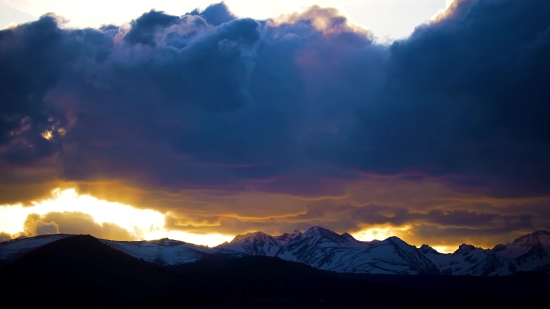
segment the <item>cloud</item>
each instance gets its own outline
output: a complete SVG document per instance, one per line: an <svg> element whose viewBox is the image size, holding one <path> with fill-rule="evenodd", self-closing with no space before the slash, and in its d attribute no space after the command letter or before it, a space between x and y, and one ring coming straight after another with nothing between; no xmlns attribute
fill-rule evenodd
<svg viewBox="0 0 550 309"><path fill-rule="evenodd" d="M31 236L50 234L89 234L95 237L116 240L136 240L135 236L122 227L112 223L96 223L91 215L78 212L51 212L44 215L33 214L29 214L24 224L24 231L26 235Z"/></svg>
<svg viewBox="0 0 550 309"><path fill-rule="evenodd" d="M456 241L457 238L474 235L478 233L485 236L492 235L506 236L511 234L515 231L532 229L532 215L520 214L507 215L498 213L498 209L470 210L434 209L426 211L415 211L390 205L359 205L343 204L336 201L321 201L308 203L306 210L296 215L287 215L254 219L234 216L223 216L211 222L194 218L185 217L180 218L168 216L165 221L168 229L178 229L198 233L205 233L213 229L213 225L218 232L230 234L240 231L260 230L275 234L281 233L295 228L305 230L314 225L321 225L340 233L347 232L357 233L365 229L390 226L399 227L405 227L412 232L417 231L421 238L434 240L442 235L436 233L431 236L423 231L436 230L441 230L450 238L443 241ZM404 235L404 239L418 243L419 238Z"/></svg>
<svg viewBox="0 0 550 309"><path fill-rule="evenodd" d="M344 33L348 36L357 36L357 39L363 40L362 36L371 36L372 34L361 26L355 24L335 8L323 8L317 5L313 5L302 12L299 12L283 15L275 19L270 21L274 27L286 24L294 26L298 24L303 24L313 28L323 34L327 35Z"/></svg>
<svg viewBox="0 0 550 309"><path fill-rule="evenodd" d="M84 193L173 213L181 229L237 232L245 228L278 230L276 226L319 224L347 230L376 224L415 225L419 236L428 237L421 228L439 230L450 235L501 235L548 224L547 211L537 206L521 212L521 203L540 205L550 191L550 129L548 121L550 55L550 2L542 0L456 0L448 10L428 24L419 26L410 37L385 46L377 43L374 34L356 25L335 9L317 7L271 20L236 19L223 3L177 17L151 10L126 25L89 29L64 29L60 17L45 15L37 21L0 32L0 93L7 103L0 106L0 167L9 172L0 174L0 193L18 187L17 194L1 194L0 203L27 202L62 184L73 183ZM498 225L509 220L520 220L506 229ZM311 204L316 199L331 207ZM340 223L332 221L335 212Z"/></svg>
<svg viewBox="0 0 550 309"><path fill-rule="evenodd" d="M190 15L195 15L202 16L207 23L214 26L220 26L221 24L229 22L237 18L228 9L224 2L221 3L209 5L205 10L201 11L197 9L191 12Z"/></svg>
<svg viewBox="0 0 550 309"><path fill-rule="evenodd" d="M59 226L55 221L43 220L46 218L41 218L41 216L37 214L31 214L27 216L27 217L24 223L24 233L29 236L33 236L53 234L59 234Z"/></svg>
<svg viewBox="0 0 550 309"><path fill-rule="evenodd" d="M7 241L12 239L12 235L9 234L4 232L0 232L0 242L2 242Z"/></svg>
<svg viewBox="0 0 550 309"><path fill-rule="evenodd" d="M548 151L550 128L540 116L549 112L543 103L549 99L550 92L539 86L549 75L526 63L539 59L538 66L545 68L550 64L549 59L532 58L549 47L538 42L545 41L545 34L549 26L544 16L550 9L545 1L534 1L527 4L510 1L455 1L443 19L417 29L409 39L394 43L390 48L391 59L387 77L394 82L387 88L388 92L406 94L402 97L392 97L387 108L381 111L365 108L360 113L364 126L356 131L357 137L365 141L376 140L380 150L357 155L370 155L371 160L360 163L365 168L391 169L425 166L424 170L434 173L468 175L481 178L490 193L508 195L547 194L548 184L546 160L540 155ZM383 130L373 134L373 129L384 127L381 123L392 123Z"/></svg>
<svg viewBox="0 0 550 309"><path fill-rule="evenodd" d="M154 46L156 45L155 38L155 33L159 30L167 27L172 24L176 23L179 19L179 17L167 15L162 12L152 10L149 12L144 14L136 20L132 21L130 31L124 35L124 40L131 44L140 44Z"/></svg>

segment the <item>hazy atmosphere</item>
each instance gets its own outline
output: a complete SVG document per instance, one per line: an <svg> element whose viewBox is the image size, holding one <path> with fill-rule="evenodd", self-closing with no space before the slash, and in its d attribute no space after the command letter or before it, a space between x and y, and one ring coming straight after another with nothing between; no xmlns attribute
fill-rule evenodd
<svg viewBox="0 0 550 309"><path fill-rule="evenodd" d="M488 248L537 230L550 230L550 12L549 0L470 0L260 1L154 1L125 1L0 0L0 69L0 241L17 237L59 233L86 234L113 240L157 239L165 237L214 246L246 232L261 231L275 235L320 225L339 233L348 232L362 241L397 236L412 245L428 244L441 251L454 251L462 242Z"/></svg>

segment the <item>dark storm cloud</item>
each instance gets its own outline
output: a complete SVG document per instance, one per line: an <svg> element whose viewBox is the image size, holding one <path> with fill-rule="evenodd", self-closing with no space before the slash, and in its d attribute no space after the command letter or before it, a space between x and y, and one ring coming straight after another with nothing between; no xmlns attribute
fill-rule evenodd
<svg viewBox="0 0 550 309"><path fill-rule="evenodd" d="M0 190L16 178L24 184L33 177L14 177L16 169L47 169L38 185L42 191L61 182L73 182L115 201L123 189L138 192L133 200L139 207L154 204L156 208L189 211L202 210L203 204L187 201L187 190L223 191L227 200L250 191L307 198L349 195L349 185L369 173L381 175L421 175L407 181L421 183L430 176L458 193L505 198L543 196L550 192L550 128L549 121L550 83L550 2L543 0L460 0L434 21L419 27L410 37L387 46L377 44L373 34L355 26L334 9L313 8L273 20L236 19L223 3L177 17L151 10L124 27L108 26L98 29L63 29L54 16L43 16L39 21L0 32L0 98L0 166L12 172L0 175ZM291 224L328 223L339 229L352 229L367 224L403 225L412 221L441 228L473 230L478 225L490 233L490 226L513 218L467 207L447 210L435 201L402 198L399 205L381 202L379 206L339 208L340 223L332 222L327 214L337 210L320 208L296 209ZM239 209L262 208L263 203L256 200L257 206L231 204L234 208L223 213L220 230L236 230L237 224L224 223L232 212L238 220ZM513 228L524 228L545 210L515 213ZM208 216L222 216L216 207ZM258 226L272 224L259 219ZM379 200L360 204L378 205ZM21 194L21 201L32 195Z"/></svg>
<svg viewBox="0 0 550 309"><path fill-rule="evenodd" d="M209 24L214 26L218 26L222 24L237 19L228 9L224 2L222 2L217 4L213 4L207 7L205 10L201 11L197 9L190 13L190 15L198 15L203 17Z"/></svg>
<svg viewBox="0 0 550 309"><path fill-rule="evenodd" d="M3 151L2 157L10 162L27 161L40 157L46 157L55 150L47 144L40 135L45 128L55 124L56 111L44 101L46 93L53 88L63 72L64 68L74 54L73 50L65 46L63 31L58 28L58 22L54 15L45 15L38 21L20 26L14 29L0 31L0 123L0 146L9 145L9 149Z"/></svg>
<svg viewBox="0 0 550 309"><path fill-rule="evenodd" d="M131 44L140 44L154 46L156 45L155 36L158 30L163 29L172 24L176 23L180 19L176 16L172 16L153 10L144 14L137 19L131 22L131 28L124 37L125 41Z"/></svg>
<svg viewBox="0 0 550 309"><path fill-rule="evenodd" d="M549 26L550 3L546 1L456 1L444 18L430 25L419 27L410 38L390 45L386 82L383 89L392 96L380 95L378 104L363 105L358 114L358 126L352 133L353 141L344 145L340 159L354 167L391 172L410 167L418 167L430 173L447 174L459 174L475 176L496 194L509 195L547 194L550 188L549 153L550 127L548 122L550 94L548 88L550 79ZM346 148L361 143L365 145L364 149Z"/></svg>

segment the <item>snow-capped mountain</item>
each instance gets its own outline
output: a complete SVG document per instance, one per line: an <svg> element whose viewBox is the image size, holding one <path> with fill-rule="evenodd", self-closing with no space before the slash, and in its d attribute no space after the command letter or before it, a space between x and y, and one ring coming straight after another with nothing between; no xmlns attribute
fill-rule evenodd
<svg viewBox="0 0 550 309"><path fill-rule="evenodd" d="M160 265L174 265L194 262L199 260L206 255L212 253L212 249L180 241L167 239L160 239L162 240L148 241L122 241L100 240L100 241L109 246L125 253L131 256Z"/></svg>
<svg viewBox="0 0 550 309"><path fill-rule="evenodd" d="M477 248L471 245L463 244L453 254L442 254L427 245L417 248L408 244L396 237L366 242L358 240L348 233L339 234L320 227L313 227L303 233L296 231L275 237L259 232L238 235L229 243L225 243L215 248L209 248L175 240L165 239L153 241L122 241L100 240L104 244L137 258L161 265L175 265L194 262L211 255L236 258L248 255L274 256L286 260L302 263L320 269L346 273L401 274L433 274L479 276L511 275L518 271L534 271L550 274L550 231L538 231L521 237L506 245L498 245L491 249ZM0 265L10 262L39 247L71 235L58 234L16 239L0 243Z"/></svg>
<svg viewBox="0 0 550 309"><path fill-rule="evenodd" d="M420 252L437 266L443 275L456 275L479 276L501 276L513 274L516 269L515 264L511 261L503 259L489 250L485 250L481 248L477 248L471 245L462 244L453 254L443 254L424 244L420 249Z"/></svg>
<svg viewBox="0 0 550 309"><path fill-rule="evenodd" d="M299 236L302 234L300 231L296 230L292 233L285 233L279 236L275 236L275 238L280 245L283 246L290 241Z"/></svg>
<svg viewBox="0 0 550 309"><path fill-rule="evenodd" d="M541 271L550 268L550 232L540 230L518 238L510 244L504 245L497 245L490 251L504 259L514 261L519 271Z"/></svg>
<svg viewBox="0 0 550 309"><path fill-rule="evenodd" d="M53 235L42 235L42 236L19 238L3 242L0 243L0 261L11 261L15 260L21 256L39 247L60 239L70 236L65 234L57 234Z"/></svg>
<svg viewBox="0 0 550 309"><path fill-rule="evenodd" d="M546 272L550 271L550 232L546 231L536 231L536 232L523 236L506 245L500 244L489 250L475 247L470 245L463 244L453 254L445 254L439 253L427 245L423 245L419 250L438 267L442 274L451 275L486 276L499 276L510 275L518 271L529 271Z"/></svg>
<svg viewBox="0 0 550 309"><path fill-rule="evenodd" d="M316 268L338 272L384 274L439 274L437 267L420 253L416 247L408 245L397 237L391 237L383 241L371 242L361 242L356 240L349 234L341 235L320 227L312 227L302 235L294 239L281 248L276 256L282 259L303 263Z"/></svg>
<svg viewBox="0 0 550 309"><path fill-rule="evenodd" d="M278 252L282 245L277 241L274 237L262 232L254 232L236 236L230 243L226 243L219 246L216 248L223 249L227 249L238 252L244 253L250 255L273 256Z"/></svg>

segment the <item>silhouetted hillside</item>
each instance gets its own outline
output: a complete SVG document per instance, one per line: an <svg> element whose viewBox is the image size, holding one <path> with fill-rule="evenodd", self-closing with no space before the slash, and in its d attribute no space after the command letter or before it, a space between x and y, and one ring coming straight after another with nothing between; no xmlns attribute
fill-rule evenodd
<svg viewBox="0 0 550 309"><path fill-rule="evenodd" d="M470 301L476 302L490 299L490 303L502 303L506 308L512 304L523 304L538 299L542 299L550 285L550 275L538 273L517 273L516 275L510 276L495 277L463 276L410 276L388 275L352 274L335 274L340 278L369 281L368 282L394 285L403 287L420 288L433 294L444 300L452 303Z"/></svg>
<svg viewBox="0 0 550 309"><path fill-rule="evenodd" d="M158 297L166 293L166 288L171 282L170 275L155 266L143 261L136 259L103 244L92 236L73 236L50 243L27 254L13 263L1 269L0 274L4 287L4 299L21 300L36 302L70 303L78 306L92 302L123 301L142 299L149 297Z"/></svg>
<svg viewBox="0 0 550 309"><path fill-rule="evenodd" d="M540 275L536 276L490 277L415 276L379 275L347 275L323 271L299 263L295 263L276 258L260 256L253 256L241 258L226 258L221 256L189 264L167 267L167 269L181 276L184 290L194 289L195 300L208 299L214 303L208 308L401 308L405 307L438 308L461 308L478 305L491 306L497 305L501 308L514 308L518 306L526 306L544 298L542 292L550 283L550 276Z"/></svg>

